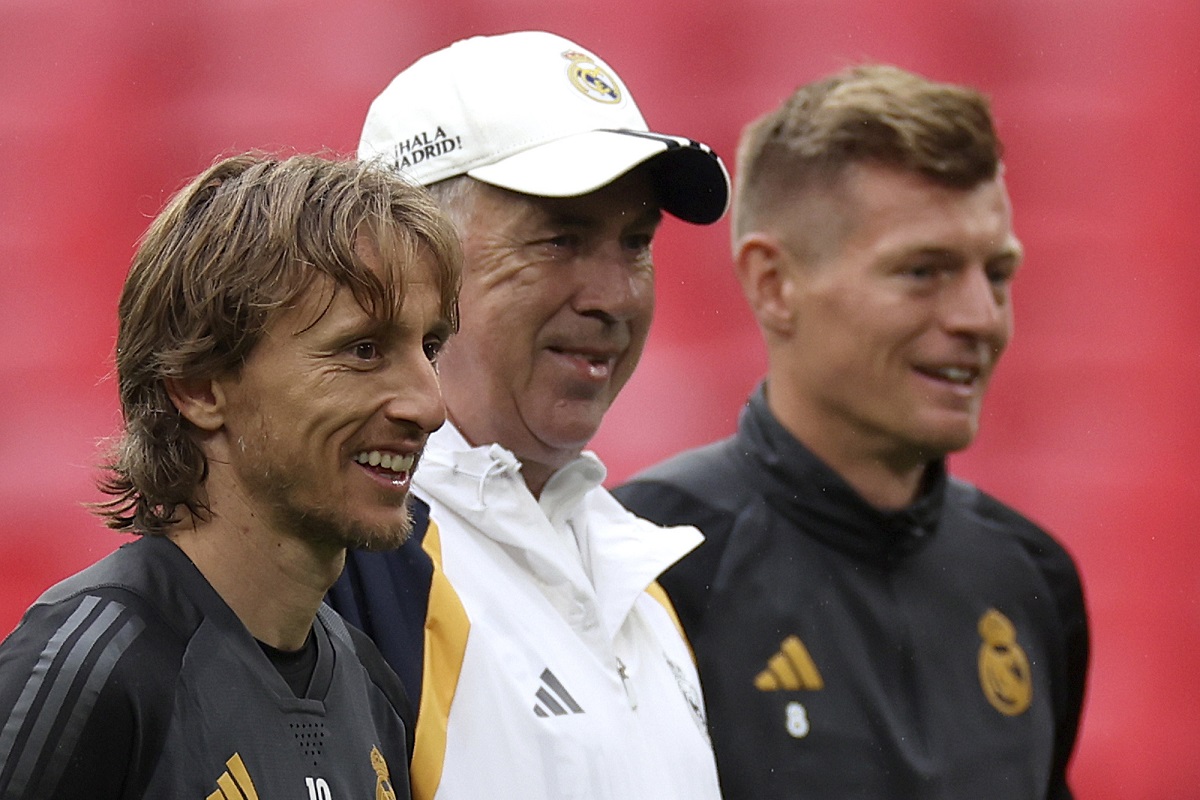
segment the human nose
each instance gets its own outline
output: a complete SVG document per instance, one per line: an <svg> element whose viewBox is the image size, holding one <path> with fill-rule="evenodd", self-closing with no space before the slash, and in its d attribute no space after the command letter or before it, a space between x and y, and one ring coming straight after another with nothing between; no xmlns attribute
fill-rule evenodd
<svg viewBox="0 0 1200 800"><path fill-rule="evenodd" d="M384 410L386 417L394 423L413 425L425 434L431 433L441 427L446 419L446 409L435 365L426 358L423 350L412 356L404 363L398 364L389 380L391 394Z"/></svg>
<svg viewBox="0 0 1200 800"><path fill-rule="evenodd" d="M574 304L577 312L586 316L595 316L608 321L623 321L636 317L653 304L653 268L648 256L633 258L621 247L615 246L596 251L591 258L583 259L578 267L580 287L575 296Z"/></svg>
<svg viewBox="0 0 1200 800"><path fill-rule="evenodd" d="M1011 325L1011 308L1007 283L996 284L980 264L964 269L953 283L954 290L944 295L943 318L945 327L951 333L998 341L1001 345L1007 341Z"/></svg>

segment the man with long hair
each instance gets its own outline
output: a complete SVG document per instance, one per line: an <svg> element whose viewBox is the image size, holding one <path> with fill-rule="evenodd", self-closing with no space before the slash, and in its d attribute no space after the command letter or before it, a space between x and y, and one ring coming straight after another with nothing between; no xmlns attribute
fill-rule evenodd
<svg viewBox="0 0 1200 800"><path fill-rule="evenodd" d="M428 435L445 421L434 361L455 326L461 252L452 227L422 190L375 166L301 155L283 159L253 154L221 160L180 191L153 222L140 244L120 298L116 366L124 429L113 448L100 486L112 499L95 507L111 528L137 536L105 559L45 592L0 647L0 798L292 798L407 797L413 714L404 689L371 643L321 603L341 572L347 547L386 548L402 544L411 528L408 498L411 476Z"/></svg>

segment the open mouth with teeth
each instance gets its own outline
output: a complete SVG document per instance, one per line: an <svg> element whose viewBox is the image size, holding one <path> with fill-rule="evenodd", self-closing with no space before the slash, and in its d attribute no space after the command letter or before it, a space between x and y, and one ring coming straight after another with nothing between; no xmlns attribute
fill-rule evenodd
<svg viewBox="0 0 1200 800"><path fill-rule="evenodd" d="M373 450L360 452L354 456L353 460L359 464L383 476L393 480L407 478L412 471L416 458L415 454L404 455Z"/></svg>
<svg viewBox="0 0 1200 800"><path fill-rule="evenodd" d="M596 380L605 380L610 376L614 359L610 357L552 348L551 352L569 360L581 374Z"/></svg>
<svg viewBox="0 0 1200 800"><path fill-rule="evenodd" d="M978 368L970 368L950 366L932 369L918 369L922 374L946 382L963 386L970 386L979 378L980 372Z"/></svg>

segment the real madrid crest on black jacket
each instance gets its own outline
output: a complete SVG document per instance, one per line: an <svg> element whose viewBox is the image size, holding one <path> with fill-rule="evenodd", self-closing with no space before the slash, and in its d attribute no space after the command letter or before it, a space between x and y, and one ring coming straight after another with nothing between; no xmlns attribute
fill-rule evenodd
<svg viewBox="0 0 1200 800"><path fill-rule="evenodd" d="M243 625L181 551L166 538L147 536L126 545L92 567L49 590L27 613L19 626L0 647L0 797L105 800L144 798L193 800L391 800L408 798L409 706L399 682L364 635L349 628L330 608L323 607L314 625L315 665L307 691L297 697Z"/></svg>
<svg viewBox="0 0 1200 800"><path fill-rule="evenodd" d="M614 492L634 512L663 524L693 523L706 534L707 542L662 577L697 655L725 798L877 798L881 800L993 800L1071 797L1065 776L1080 718L1088 656L1087 622L1079 577L1070 556L1050 536L1011 509L973 487L946 476L943 465L934 464L919 502L893 515L876 511L781 427L769 412L760 386L743 415L736 436L668 460Z"/></svg>

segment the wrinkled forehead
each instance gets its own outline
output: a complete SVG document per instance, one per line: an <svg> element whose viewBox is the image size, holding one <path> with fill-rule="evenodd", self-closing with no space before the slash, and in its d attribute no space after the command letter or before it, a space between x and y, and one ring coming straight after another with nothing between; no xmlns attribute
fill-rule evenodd
<svg viewBox="0 0 1200 800"><path fill-rule="evenodd" d="M916 173L887 169L868 169L855 172L851 195L856 220L855 231L878 240L877 247L890 243L899 246L910 241L927 241L930 246L939 242L969 250L991 258L1002 254L1019 257L1020 245L1013 230L1011 203L1002 178L996 177L965 187L950 186Z"/></svg>
<svg viewBox="0 0 1200 800"><path fill-rule="evenodd" d="M886 250L970 249L971 254L988 259L1002 258L1021 259L1021 246L1013 229L1011 203L1001 175L965 188L948 185L917 172L871 161L847 165L833 182L808 186L789 197L786 203L777 203L764 226L789 243L796 253L816 262L835 257L848 248Z"/></svg>

